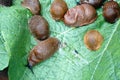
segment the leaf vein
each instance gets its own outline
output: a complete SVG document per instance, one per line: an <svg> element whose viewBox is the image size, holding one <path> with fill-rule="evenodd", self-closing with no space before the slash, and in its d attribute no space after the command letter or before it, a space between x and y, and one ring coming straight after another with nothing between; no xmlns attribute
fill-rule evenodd
<svg viewBox="0 0 120 80"><path fill-rule="evenodd" d="M112 33L108 41L108 42L105 47L101 54L101 55L97 63L97 65L96 65L92 75L90 79L91 80L93 80L94 76L95 73L102 59L104 54L108 47L113 37L113 36L115 33L118 27L119 23L118 23ZM118 20L118 22L119 22L119 21Z"/></svg>

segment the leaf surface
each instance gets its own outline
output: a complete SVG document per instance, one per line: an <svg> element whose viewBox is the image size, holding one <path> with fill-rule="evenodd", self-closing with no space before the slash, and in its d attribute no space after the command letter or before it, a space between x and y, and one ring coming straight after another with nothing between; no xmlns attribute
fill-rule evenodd
<svg viewBox="0 0 120 80"><path fill-rule="evenodd" d="M54 0L40 0L41 6L42 8L41 13L44 18L48 21L50 29L51 35L53 37L55 37L59 39L65 46L60 48L53 56L46 60L33 67L34 75L28 68L24 67L27 62L27 58L29 54L29 52L36 43L35 39L29 31L28 27L27 22L31 15L28 9L23 8L20 6L16 6L21 3L20 2L19 0L16 0L15 5L13 7L2 10L2 14L1 19L2 20L1 27L1 31L2 37L5 42L4 43L2 42L3 45L5 45L5 51L8 50L8 53L11 55L9 67L9 79L12 80L119 80L120 78L120 49L119 51L120 45L120 20L113 24L110 24L104 21L104 19L102 15L102 9L97 9L98 16L97 20L93 23L89 25L77 28L72 28L65 25L62 21L58 22L54 21L51 17L49 10L50 10L50 6L53 1ZM85 34L88 30L92 30L93 29L98 30L103 36L104 37L104 41L100 49L96 51L92 51L86 48L86 47L83 40ZM76 4L74 0L64 0L66 1L69 8L73 8ZM116 0L116 1L120 3L120 1Z"/></svg>

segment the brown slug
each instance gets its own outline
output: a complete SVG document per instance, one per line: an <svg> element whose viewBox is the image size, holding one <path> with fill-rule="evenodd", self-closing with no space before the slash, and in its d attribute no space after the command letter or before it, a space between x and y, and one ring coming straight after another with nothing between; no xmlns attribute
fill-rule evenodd
<svg viewBox="0 0 120 80"><path fill-rule="evenodd" d="M109 1L105 3L103 7L103 14L104 18L107 22L112 23L116 22L120 16L120 7L118 3L114 1Z"/></svg>
<svg viewBox="0 0 120 80"><path fill-rule="evenodd" d="M80 26L87 25L95 21L97 17L97 15L96 11L94 7L88 4L83 4L76 6L68 10L66 14L64 16L64 23L69 26L76 27Z"/></svg>
<svg viewBox="0 0 120 80"><path fill-rule="evenodd" d="M49 26L48 23L43 17L38 15L34 15L29 21L28 23L31 33L39 40L44 40L48 38L49 36L49 32L50 34L49 30Z"/></svg>
<svg viewBox="0 0 120 80"><path fill-rule="evenodd" d="M86 4L86 3L91 5L95 7L96 8L102 7L101 6L105 0L80 0L81 5L82 4Z"/></svg>
<svg viewBox="0 0 120 80"><path fill-rule="evenodd" d="M96 30L91 30L87 32L84 37L84 42L88 49L92 50L96 50L99 49L103 41L103 38L101 34Z"/></svg>
<svg viewBox="0 0 120 80"><path fill-rule="evenodd" d="M6 6L12 6L13 2L13 0L0 0L0 4Z"/></svg>
<svg viewBox="0 0 120 80"><path fill-rule="evenodd" d="M28 57L28 62L27 67L32 70L32 67L41 62L42 61L46 60L47 59L53 55L59 48L59 43L60 43L58 39L56 38L51 37L43 41L41 41L34 47L33 48L30 52L29 56Z"/></svg>
<svg viewBox="0 0 120 80"><path fill-rule="evenodd" d="M63 0L54 0L52 4L51 3L50 11L51 15L54 20L63 20L64 16L68 9L66 2Z"/></svg>
<svg viewBox="0 0 120 80"><path fill-rule="evenodd" d="M32 13L32 14L36 15L40 14L41 6L39 0L23 0L21 3L23 7L28 8Z"/></svg>

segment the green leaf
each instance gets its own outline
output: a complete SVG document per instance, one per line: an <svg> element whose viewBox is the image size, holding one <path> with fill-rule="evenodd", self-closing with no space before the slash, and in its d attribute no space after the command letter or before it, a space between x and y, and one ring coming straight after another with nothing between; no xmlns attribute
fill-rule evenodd
<svg viewBox="0 0 120 80"><path fill-rule="evenodd" d="M1 21L0 25L0 29L1 27L0 32L0 69L2 69L8 66L9 60L9 58L10 56L15 54L14 52L15 50L20 52L21 53L22 51L21 47L24 48L27 43L25 43L30 41L28 40L32 40L31 37L31 35L27 26L27 24L28 20L31 15L31 13L27 10L26 9L21 7L22 6L15 6L8 8L9 7L5 7L1 8L0 17L1 15L0 23ZM21 56L25 54L26 53L18 55L20 56L21 55ZM24 47L22 46L23 44L24 46ZM29 46L28 50L30 48ZM20 46L20 50L19 48ZM27 48L26 49L27 51Z"/></svg>
<svg viewBox="0 0 120 80"><path fill-rule="evenodd" d="M5 42L1 33L0 34L0 70L2 70L8 66L9 58L9 56L7 52L4 44Z"/></svg>
<svg viewBox="0 0 120 80"><path fill-rule="evenodd" d="M13 5L21 5L21 1L24 1L22 0L13 0Z"/></svg>
<svg viewBox="0 0 120 80"><path fill-rule="evenodd" d="M119 51L120 45L120 20L113 24L110 24L104 21L104 19L102 15L102 9L98 9L97 12L98 12L98 16L97 20L93 23L89 25L77 28L72 28L64 25L63 21L57 22L52 19L49 11L51 3L54 1L52 0L40 0L40 1L42 8L41 15L48 21L50 28L51 36L57 38L62 42L60 43L65 44L65 46L60 48L53 56L46 60L33 67L34 74L26 67L25 66L27 62L27 58L29 54L29 52L36 43L36 42L32 35L29 31L28 25L27 24L28 20L31 16L30 11L20 6L19 7L20 1L18 0L15 1L15 6L13 6L9 8L4 8L0 11L2 11L0 14L1 20L0 18L1 24L1 29L0 31L2 36L0 41L3 40L2 43L3 49L0 49L0 51L5 49L5 53L7 50L7 54L11 55L10 59L9 68L9 79L12 80L119 80L120 78L120 49ZM103 36L104 37L104 41L99 50L95 51L91 51L87 49L83 41L84 36L87 31L93 29L98 30ZM70 8L75 6L76 5L75 0L65 0ZM116 0L116 1L120 3L120 1ZM78 53L75 52L77 51Z"/></svg>

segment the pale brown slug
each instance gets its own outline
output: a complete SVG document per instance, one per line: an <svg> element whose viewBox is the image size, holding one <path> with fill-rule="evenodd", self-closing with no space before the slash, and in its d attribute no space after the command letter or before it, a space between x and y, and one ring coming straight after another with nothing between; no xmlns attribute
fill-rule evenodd
<svg viewBox="0 0 120 80"><path fill-rule="evenodd" d="M80 4L82 5L78 5L68 10L66 14L64 16L64 23L69 26L76 27L80 26L87 25L95 21L97 17L97 15L96 11L94 7L88 4Z"/></svg>
<svg viewBox="0 0 120 80"><path fill-rule="evenodd" d="M28 8L32 13L32 14L36 15L40 14L41 6L39 0L23 0L21 3L23 7Z"/></svg>
<svg viewBox="0 0 120 80"><path fill-rule="evenodd" d="M103 36L96 30L91 30L87 32L84 37L84 42L87 48L91 50L98 50L100 47L103 41Z"/></svg>
<svg viewBox="0 0 120 80"><path fill-rule="evenodd" d="M36 38L39 40L44 40L48 38L49 36L50 31L49 33L49 27L48 23L43 17L38 15L34 15L29 21L28 24L31 32L35 37Z"/></svg>
<svg viewBox="0 0 120 80"><path fill-rule="evenodd" d="M66 2L63 0L54 0L52 4L51 3L50 11L52 18L56 20L63 20L64 16L68 9Z"/></svg>
<svg viewBox="0 0 120 80"><path fill-rule="evenodd" d="M59 44L60 44L59 40L56 38L51 37L43 41L41 41L34 47L33 48L30 52L30 53L28 57L28 62L27 67L32 70L32 67L41 62L47 59L53 55L59 48Z"/></svg>

